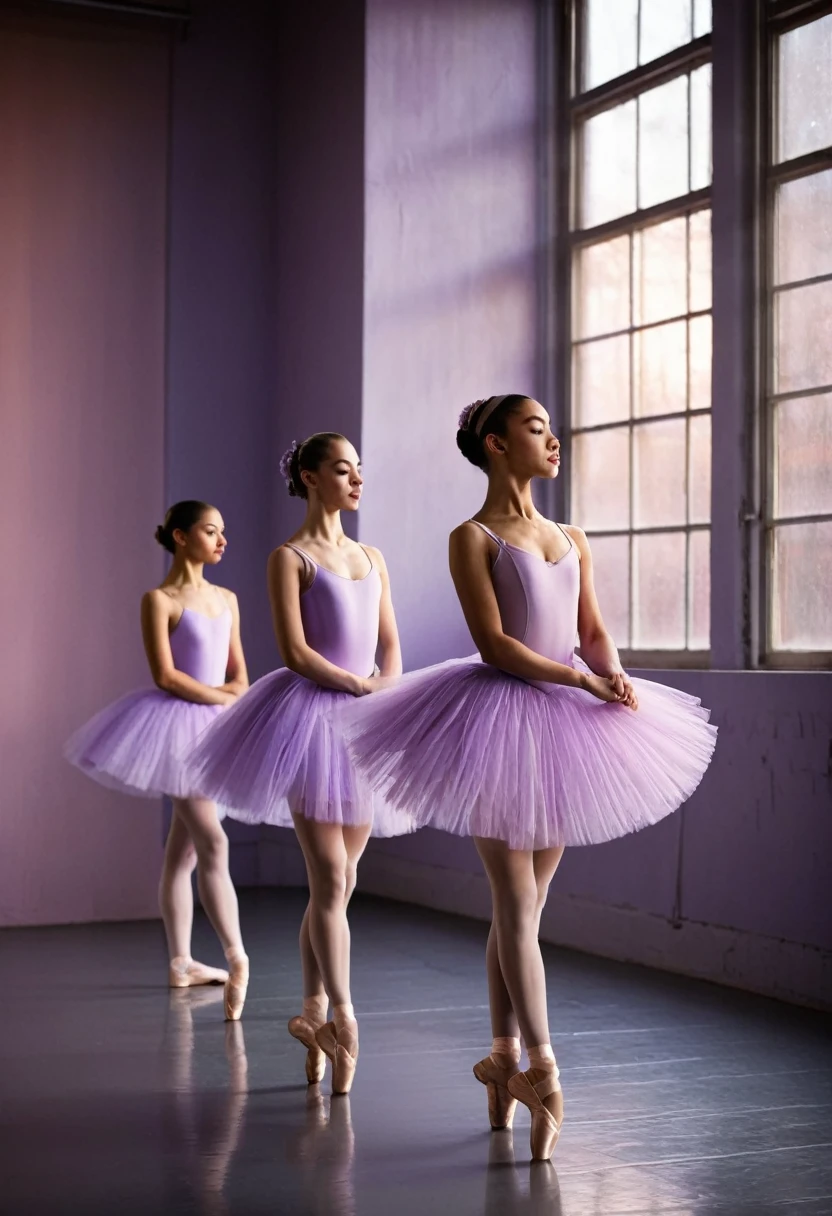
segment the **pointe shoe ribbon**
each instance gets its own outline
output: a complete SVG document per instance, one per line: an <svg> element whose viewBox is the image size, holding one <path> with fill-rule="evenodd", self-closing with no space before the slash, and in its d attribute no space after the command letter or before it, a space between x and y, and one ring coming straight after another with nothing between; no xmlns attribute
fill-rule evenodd
<svg viewBox="0 0 832 1216"><path fill-rule="evenodd" d="M184 988L212 984L225 984L228 979L228 972L222 969L210 967L196 960L182 956L170 959L169 970L169 987L174 988Z"/></svg>
<svg viewBox="0 0 832 1216"><path fill-rule="evenodd" d="M242 958L230 960L231 967L230 974L224 989L224 1009L226 1021L236 1021L240 1019L244 1007L247 991L249 976L249 965L248 958L244 956Z"/></svg>
<svg viewBox="0 0 832 1216"><path fill-rule="evenodd" d="M307 1082L311 1085L319 1083L324 1077L326 1056L316 1040L316 1027L305 1016L299 1015L289 1020L288 1027L289 1033L307 1048L306 1069Z"/></svg>
<svg viewBox="0 0 832 1216"><path fill-rule="evenodd" d="M561 1091L558 1071L555 1067L534 1084L526 1072L519 1072L508 1080L507 1087L509 1094L530 1109L532 1117L530 1141L531 1152L533 1160L549 1160L556 1144L563 1119L562 1104L559 1104L558 1115L553 1114L544 1104L544 1099Z"/></svg>
<svg viewBox="0 0 832 1216"><path fill-rule="evenodd" d="M508 1081L519 1072L517 1063L503 1068L490 1055L473 1066L473 1072L477 1080L487 1087L488 1110L490 1123L493 1130L509 1129L512 1125L517 1103L515 1098L511 1096L507 1088Z"/></svg>
<svg viewBox="0 0 832 1216"><path fill-rule="evenodd" d="M349 1027L343 1027L340 1032L336 1030L335 1022L329 1021L315 1032L316 1042L331 1062L333 1071L332 1082L332 1090L334 1094L347 1094L352 1086L358 1054L358 1044L356 1032Z"/></svg>

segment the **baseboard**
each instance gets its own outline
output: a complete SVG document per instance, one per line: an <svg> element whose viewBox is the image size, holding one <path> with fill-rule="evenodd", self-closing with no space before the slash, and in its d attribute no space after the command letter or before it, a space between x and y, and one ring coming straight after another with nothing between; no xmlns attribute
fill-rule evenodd
<svg viewBox="0 0 832 1216"><path fill-rule="evenodd" d="M701 979L817 1009L832 1010L832 953L818 948L683 919L678 923L642 910L606 905L552 890L541 924L541 940L590 954ZM486 921L491 915L490 891L484 876L368 851L359 866L359 891ZM262 885L303 886L307 881L298 847L278 840L261 840L260 878Z"/></svg>

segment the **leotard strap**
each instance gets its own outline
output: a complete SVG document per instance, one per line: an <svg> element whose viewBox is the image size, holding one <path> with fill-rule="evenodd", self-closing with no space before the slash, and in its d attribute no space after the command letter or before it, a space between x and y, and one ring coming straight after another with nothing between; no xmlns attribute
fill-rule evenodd
<svg viewBox="0 0 832 1216"><path fill-rule="evenodd" d="M304 577L309 585L314 580L317 570L317 564L311 556L303 549L291 542L285 542L285 547L296 553L302 560Z"/></svg>
<svg viewBox="0 0 832 1216"><path fill-rule="evenodd" d="M484 524L474 519L468 521L473 523L483 531L502 549L507 543L499 536L492 531Z"/></svg>

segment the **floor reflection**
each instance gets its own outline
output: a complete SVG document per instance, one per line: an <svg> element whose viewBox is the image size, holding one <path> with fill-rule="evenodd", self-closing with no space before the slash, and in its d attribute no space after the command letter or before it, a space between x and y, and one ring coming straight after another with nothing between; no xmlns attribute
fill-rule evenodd
<svg viewBox="0 0 832 1216"><path fill-rule="evenodd" d="M514 1132L509 1130L491 1132L486 1183L484 1216L504 1216L509 1212L515 1216L563 1216L557 1172L551 1162L528 1162L528 1157L516 1165L513 1140ZM524 1129L517 1134L527 1136L528 1130Z"/></svg>
<svg viewBox="0 0 832 1216"><path fill-rule="evenodd" d="M195 1081L196 1068L194 1011L212 1005L217 1013L221 1011L223 994L221 988L171 990L163 1048L167 1077L166 1088L171 1095L172 1131L174 1138L174 1167L184 1168L188 1190L204 1216L225 1216L230 1211L224 1192L231 1164L239 1146L248 1096L248 1067L242 1022L224 1022L224 1044L227 1067L227 1086L224 1091L207 1093ZM213 1063L214 1053L211 1049L208 1064Z"/></svg>
<svg viewBox="0 0 832 1216"><path fill-rule="evenodd" d="M301 1185L306 1204L303 1210L318 1216L355 1216L356 1211L353 1169L355 1150L355 1135L352 1123L349 1095L328 1096L322 1093L320 1085L310 1085L306 1093L305 1118L302 1128L289 1140L288 1153L290 1161L299 1168Z"/></svg>

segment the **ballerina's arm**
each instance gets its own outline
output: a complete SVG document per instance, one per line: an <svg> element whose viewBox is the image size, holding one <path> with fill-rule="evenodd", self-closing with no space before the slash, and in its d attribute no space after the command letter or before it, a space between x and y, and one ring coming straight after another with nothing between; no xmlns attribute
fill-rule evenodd
<svg viewBox="0 0 832 1216"><path fill-rule="evenodd" d="M295 552L282 545L271 553L267 569L268 588L274 628L279 651L287 667L298 674L324 687L359 695L370 692L370 678L362 678L330 662L306 643L300 608L300 597L302 588L303 562Z"/></svg>
<svg viewBox="0 0 832 1216"><path fill-rule="evenodd" d="M236 594L226 589L220 589L227 600L232 613L232 627L226 673L226 683L222 686L224 690L238 697L248 689L249 682L241 639L240 619L239 606Z"/></svg>
<svg viewBox="0 0 832 1216"><path fill-rule="evenodd" d="M637 699L631 682L623 670L615 643L603 621L594 586L592 555L586 535L581 528L569 524L566 528L580 555L580 587L578 611L578 629L581 657L590 669L598 675L613 679L622 702L637 709Z"/></svg>
<svg viewBox="0 0 832 1216"><path fill-rule="evenodd" d="M382 587L379 622L379 673L381 677L395 677L402 674L402 660L400 643L392 600L388 570L382 554L377 548L365 546L371 555L381 577Z"/></svg>
<svg viewBox="0 0 832 1216"><path fill-rule="evenodd" d="M170 624L174 605L170 598L157 588L144 594L141 605L141 618L143 642L154 682L158 688L189 702L212 705L229 705L235 700L235 694L225 688L214 688L202 683L176 668L170 645Z"/></svg>

